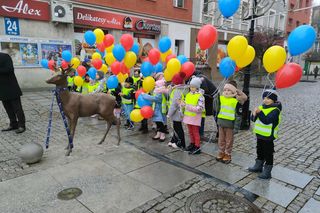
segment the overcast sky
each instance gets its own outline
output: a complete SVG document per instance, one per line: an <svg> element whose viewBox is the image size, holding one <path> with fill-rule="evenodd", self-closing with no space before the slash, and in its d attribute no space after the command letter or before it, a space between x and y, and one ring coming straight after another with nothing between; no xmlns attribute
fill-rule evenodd
<svg viewBox="0 0 320 213"><path fill-rule="evenodd" d="M314 5L320 5L320 0L314 0L313 3L314 1Z"/></svg>

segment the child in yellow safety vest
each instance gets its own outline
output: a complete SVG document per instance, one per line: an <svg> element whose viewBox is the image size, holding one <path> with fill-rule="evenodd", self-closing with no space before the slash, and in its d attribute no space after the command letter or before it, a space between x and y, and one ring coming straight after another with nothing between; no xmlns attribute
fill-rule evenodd
<svg viewBox="0 0 320 213"><path fill-rule="evenodd" d="M189 145L186 149L186 151L189 151L189 154L199 154L201 153L200 144L200 135L199 131L201 124L202 114L205 108L204 98L203 94L203 90L201 89L200 88L202 82L200 78L196 77L193 77L190 82L190 90L185 97L185 101L181 100L180 102L180 106L184 108L184 113L183 122L187 125L189 133L190 140L190 144Z"/></svg>
<svg viewBox="0 0 320 213"><path fill-rule="evenodd" d="M275 90L267 90L263 92L263 104L255 109L252 114L251 118L255 123L254 132L257 138L257 147L256 145L257 158L254 166L247 169L252 172L262 172L258 177L263 179L267 179L271 178L271 172L273 165L274 140L278 138L278 131L279 125L281 121L281 115L282 105L278 100L278 96Z"/></svg>
<svg viewBox="0 0 320 213"><path fill-rule="evenodd" d="M74 80L75 72L71 72L69 76L67 78L68 86L67 86L69 91L74 91L75 89Z"/></svg>
<svg viewBox="0 0 320 213"><path fill-rule="evenodd" d="M88 87L90 82L90 78L88 74L86 74L84 80L83 84L80 88L79 92L80 92L85 95L86 94L88 94Z"/></svg>
<svg viewBox="0 0 320 213"><path fill-rule="evenodd" d="M124 87L122 87L121 93L119 93L122 99L122 105L124 109L127 121L125 125L125 128L126 126L128 130L132 130L134 129L134 125L130 118L130 113L132 112L134 104L134 99L135 91L133 87L133 81L132 77L128 77L125 81L124 83Z"/></svg>
<svg viewBox="0 0 320 213"><path fill-rule="evenodd" d="M165 126L166 122L167 104L166 100L167 100L166 96L166 92L168 91L165 86L165 79L161 79L156 81L156 85L152 95L145 94L141 94L143 98L152 102L153 102L153 106L154 112L153 116L152 121L156 123L157 132L155 136L154 135L153 140L159 140L160 142L164 142L166 138L165 133L166 135L166 128Z"/></svg>
<svg viewBox="0 0 320 213"><path fill-rule="evenodd" d="M237 112L240 108L243 103L247 100L247 96L241 91L237 89L237 85L235 81L230 81L224 85L223 91L222 95L219 96L217 117L218 117L217 123L219 127L219 134L218 143L219 151L216 160L227 164L231 162L231 156L233 144L234 137L234 133L233 131Z"/></svg>

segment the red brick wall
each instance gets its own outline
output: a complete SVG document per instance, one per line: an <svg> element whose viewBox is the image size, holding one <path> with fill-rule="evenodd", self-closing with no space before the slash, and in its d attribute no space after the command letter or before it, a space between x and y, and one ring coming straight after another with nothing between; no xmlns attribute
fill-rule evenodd
<svg viewBox="0 0 320 213"><path fill-rule="evenodd" d="M79 2L98 5L103 6L120 9L130 11L146 14L158 16L173 19L185 21L192 21L192 0L184 0L184 8L175 8L173 5L173 0L77 0Z"/></svg>
<svg viewBox="0 0 320 213"><path fill-rule="evenodd" d="M288 35L294 28L298 27L297 26L297 20L299 23L299 25L306 24L310 24L310 19L311 9L307 9L299 11L294 12L290 12L291 8L291 6L294 6L294 9L303 8L308 7L312 5L312 0L310 0L308 1L308 5L306 5L307 0L290 0L288 4L288 8L289 12L288 11L287 25L286 30ZM303 3L301 4L303 5L299 5L299 2ZM292 20L291 24L290 25L290 20Z"/></svg>

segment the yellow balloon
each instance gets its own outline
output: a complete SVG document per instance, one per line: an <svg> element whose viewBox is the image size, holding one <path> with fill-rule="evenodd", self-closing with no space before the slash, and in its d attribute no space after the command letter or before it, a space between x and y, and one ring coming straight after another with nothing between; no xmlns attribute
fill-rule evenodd
<svg viewBox="0 0 320 213"><path fill-rule="evenodd" d="M124 61L124 63L127 68L131 68L136 64L137 58L136 54L132 51L128 51L125 56Z"/></svg>
<svg viewBox="0 0 320 213"><path fill-rule="evenodd" d="M144 119L142 115L141 114L141 110L139 109L133 109L135 110L131 111L130 115L130 119L134 122L140 122Z"/></svg>
<svg viewBox="0 0 320 213"><path fill-rule="evenodd" d="M106 48L105 48L108 53L112 52L113 48L114 48L114 44L112 44L112 45Z"/></svg>
<svg viewBox="0 0 320 213"><path fill-rule="evenodd" d="M172 54L172 50L170 48L167 52L163 53L160 54L160 55L162 62L165 62L166 61L166 57L171 54Z"/></svg>
<svg viewBox="0 0 320 213"><path fill-rule="evenodd" d="M100 43L103 42L104 36L104 32L100 29L98 28L94 30L93 33L95 34L96 38L96 43Z"/></svg>
<svg viewBox="0 0 320 213"><path fill-rule="evenodd" d="M229 42L227 46L227 51L228 55L231 59L235 60L235 61L243 56L248 46L248 42L246 38L243 36L234 36Z"/></svg>
<svg viewBox="0 0 320 213"><path fill-rule="evenodd" d="M251 46L249 44L243 56L236 60L236 65L240 68L246 67L247 66L254 60L255 56L255 49Z"/></svg>
<svg viewBox="0 0 320 213"><path fill-rule="evenodd" d="M101 53L96 52L92 54L92 59L101 59L102 58L100 54Z"/></svg>
<svg viewBox="0 0 320 213"><path fill-rule="evenodd" d="M173 75L179 72L181 68L181 64L179 60L177 58L173 58L169 60L167 64L167 71L171 73Z"/></svg>
<svg viewBox="0 0 320 213"><path fill-rule="evenodd" d="M77 68L80 64L81 63L79 59L77 57L73 57L75 58L72 58L70 63L72 66L72 68L77 69Z"/></svg>
<svg viewBox="0 0 320 213"><path fill-rule="evenodd" d="M81 87L83 85L83 81L82 77L78 76L75 76L74 79L74 83L77 87Z"/></svg>
<svg viewBox="0 0 320 213"><path fill-rule="evenodd" d="M125 74L119 73L117 76L119 82L122 83L126 80L127 77L128 79L128 74Z"/></svg>
<svg viewBox="0 0 320 213"><path fill-rule="evenodd" d="M143 85L142 85L145 92L147 92L147 93L153 90L155 86L155 81L153 77L149 76L147 77L143 80Z"/></svg>
<svg viewBox="0 0 320 213"><path fill-rule="evenodd" d="M267 49L263 56L263 64L267 72L271 73L275 72L281 68L285 62L286 60L286 52L284 48L280 46L275 45Z"/></svg>
<svg viewBox="0 0 320 213"><path fill-rule="evenodd" d="M174 75L174 74L170 72L166 69L164 72L164 77L167 82L171 81Z"/></svg>
<svg viewBox="0 0 320 213"><path fill-rule="evenodd" d="M106 64L102 64L102 67L99 69L105 73L103 74L106 74L108 70L108 68Z"/></svg>
<svg viewBox="0 0 320 213"><path fill-rule="evenodd" d="M108 52L105 57L105 60L108 65L111 66L112 63L116 61L115 57L114 57L112 52Z"/></svg>

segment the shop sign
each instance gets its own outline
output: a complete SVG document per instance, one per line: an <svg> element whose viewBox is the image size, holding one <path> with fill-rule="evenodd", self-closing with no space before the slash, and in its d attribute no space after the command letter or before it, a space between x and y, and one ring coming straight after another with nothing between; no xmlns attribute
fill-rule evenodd
<svg viewBox="0 0 320 213"><path fill-rule="evenodd" d="M1 0L0 15L1 16L14 17L28 19L40 20L45 21L49 21L50 19L50 14L49 5L47 2L43 2L30 0Z"/></svg>

